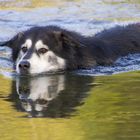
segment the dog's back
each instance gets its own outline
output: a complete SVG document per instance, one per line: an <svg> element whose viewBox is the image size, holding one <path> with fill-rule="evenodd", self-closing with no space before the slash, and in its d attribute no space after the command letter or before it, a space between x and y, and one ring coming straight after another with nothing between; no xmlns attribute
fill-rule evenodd
<svg viewBox="0 0 140 140"><path fill-rule="evenodd" d="M92 53L96 58L97 63L100 64L106 65L107 64L112 64L118 57L128 55L126 54L133 53L139 53L140 51L140 24L130 24L132 25L124 26L119 26L112 28L108 30L105 30L99 33L98 33L93 37L88 38L85 45L90 46Z"/></svg>

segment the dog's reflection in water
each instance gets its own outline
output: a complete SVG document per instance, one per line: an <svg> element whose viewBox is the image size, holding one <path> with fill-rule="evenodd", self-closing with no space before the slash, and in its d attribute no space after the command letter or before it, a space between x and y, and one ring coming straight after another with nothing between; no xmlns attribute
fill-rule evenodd
<svg viewBox="0 0 140 140"><path fill-rule="evenodd" d="M56 98L61 91L64 90L64 82L65 78L64 75L57 75L57 76L39 77L32 78L28 79L26 79L23 77L19 79L16 80L16 86L17 92L19 95L19 99L21 100L22 106L27 112L31 112L33 113L35 111L39 113L39 114L36 115L42 115L41 112L47 108L50 101Z"/></svg>
<svg viewBox="0 0 140 140"><path fill-rule="evenodd" d="M73 111L75 111L75 107L80 105L83 104L82 99L87 96L87 91L89 91L90 87L90 83L93 82L93 78L86 76L62 75L58 75L42 76L29 78L27 77L20 77L13 81L13 90L12 92L11 99L14 99L15 105L15 107L19 110L28 112L28 117L51 117L58 118L71 116Z"/></svg>

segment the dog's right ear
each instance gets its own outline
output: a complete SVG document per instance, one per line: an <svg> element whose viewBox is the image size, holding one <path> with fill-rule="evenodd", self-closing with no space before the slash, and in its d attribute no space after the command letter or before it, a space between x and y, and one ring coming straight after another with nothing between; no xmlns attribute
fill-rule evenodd
<svg viewBox="0 0 140 140"><path fill-rule="evenodd" d="M14 48L16 42L17 42L25 35L23 34L25 33L21 32L16 35L11 39L7 41L0 42L0 46L7 46L11 48Z"/></svg>
<svg viewBox="0 0 140 140"><path fill-rule="evenodd" d="M64 44L72 48L76 48L85 47L84 45L71 36L61 31L55 31L53 32L55 37L55 38L57 41L58 42L60 43L58 44L62 43L60 44Z"/></svg>

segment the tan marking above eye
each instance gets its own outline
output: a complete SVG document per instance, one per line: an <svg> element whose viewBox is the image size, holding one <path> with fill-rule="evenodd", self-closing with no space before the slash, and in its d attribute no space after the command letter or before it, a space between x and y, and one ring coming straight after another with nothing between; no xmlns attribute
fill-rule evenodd
<svg viewBox="0 0 140 140"><path fill-rule="evenodd" d="M35 45L36 50L38 50L42 48L44 48L48 49L48 46L41 41L43 40L38 40Z"/></svg>

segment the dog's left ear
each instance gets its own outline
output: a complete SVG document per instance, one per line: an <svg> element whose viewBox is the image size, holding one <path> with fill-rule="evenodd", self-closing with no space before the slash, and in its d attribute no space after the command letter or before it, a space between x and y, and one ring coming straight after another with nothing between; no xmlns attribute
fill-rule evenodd
<svg viewBox="0 0 140 140"><path fill-rule="evenodd" d="M16 35L11 39L7 41L1 42L0 41L0 46L7 46L11 48L14 48L16 42L18 42L21 38L21 36L22 38L24 34L25 33L21 32Z"/></svg>
<svg viewBox="0 0 140 140"><path fill-rule="evenodd" d="M78 41L73 37L67 34L62 31L54 31L54 34L55 38L58 42L60 44L63 46L76 47L80 47L85 46L81 43L79 42L81 41Z"/></svg>

